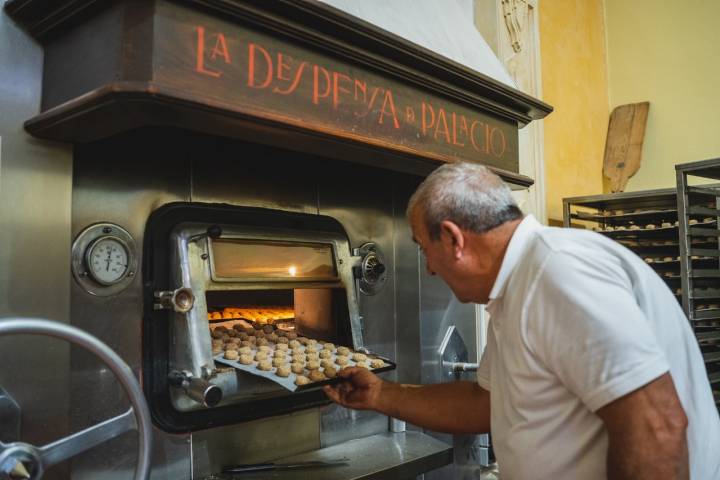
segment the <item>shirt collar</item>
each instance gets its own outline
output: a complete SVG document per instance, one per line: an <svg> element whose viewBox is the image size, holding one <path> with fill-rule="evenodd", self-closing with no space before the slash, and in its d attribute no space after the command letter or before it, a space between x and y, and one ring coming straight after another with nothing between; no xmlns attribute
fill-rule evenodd
<svg viewBox="0 0 720 480"><path fill-rule="evenodd" d="M505 286L509 278L522 257L527 244L534 232L538 231L542 226L533 215L527 215L517 227L512 236L507 248L499 271L492 289L489 296L489 303L502 295Z"/></svg>

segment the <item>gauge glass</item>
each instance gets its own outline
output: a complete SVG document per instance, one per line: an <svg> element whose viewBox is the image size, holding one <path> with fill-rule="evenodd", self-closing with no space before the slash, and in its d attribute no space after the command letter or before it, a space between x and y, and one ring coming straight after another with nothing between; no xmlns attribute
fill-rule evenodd
<svg viewBox="0 0 720 480"><path fill-rule="evenodd" d="M126 248L119 239L111 237L105 237L99 239L93 243L89 250L87 257L88 268L92 277L101 284L110 285L116 283L124 278L128 270L128 253Z"/></svg>

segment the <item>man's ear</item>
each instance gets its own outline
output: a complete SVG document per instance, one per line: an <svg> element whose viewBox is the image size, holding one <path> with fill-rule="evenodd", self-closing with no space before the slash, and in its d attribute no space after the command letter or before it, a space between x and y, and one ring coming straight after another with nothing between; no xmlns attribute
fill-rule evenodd
<svg viewBox="0 0 720 480"><path fill-rule="evenodd" d="M446 220L441 223L440 228L441 237L440 239L443 244L443 247L451 251L452 254L455 259L460 259L463 253L465 241L464 235L461 229L454 223L448 220Z"/></svg>

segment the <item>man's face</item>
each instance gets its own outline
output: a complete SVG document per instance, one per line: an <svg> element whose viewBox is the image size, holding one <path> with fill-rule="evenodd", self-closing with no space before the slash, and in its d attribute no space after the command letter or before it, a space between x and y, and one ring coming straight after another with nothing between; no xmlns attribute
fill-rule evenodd
<svg viewBox="0 0 720 480"><path fill-rule="evenodd" d="M459 230L455 232L441 231L441 239L433 240L429 237L421 211L417 207L411 216L410 221L414 241L418 244L425 257L427 272L431 275L438 275L446 282L460 302L473 301L473 282L468 281L468 258L463 239L458 239L456 235L464 235Z"/></svg>

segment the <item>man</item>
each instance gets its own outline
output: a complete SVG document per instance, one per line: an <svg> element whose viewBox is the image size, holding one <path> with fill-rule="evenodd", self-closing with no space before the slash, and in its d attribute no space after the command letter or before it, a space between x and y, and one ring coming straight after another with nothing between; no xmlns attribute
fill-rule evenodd
<svg viewBox="0 0 720 480"><path fill-rule="evenodd" d="M419 386L385 382L363 368L348 368L339 373L346 381L325 391L331 399L349 408L372 409L431 430L453 433L479 433L492 431L494 446L503 479L699 479L720 479L720 425L698 344L678 303L662 280L637 256L620 245L594 232L543 227L531 215L523 218L506 185L486 167L470 164L444 165L427 178L410 200L408 214L415 240L426 256L428 272L445 280L460 301L486 304L490 317L488 343L479 367L478 381Z"/></svg>

